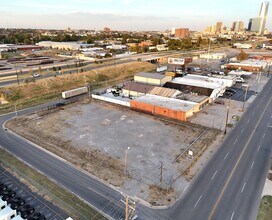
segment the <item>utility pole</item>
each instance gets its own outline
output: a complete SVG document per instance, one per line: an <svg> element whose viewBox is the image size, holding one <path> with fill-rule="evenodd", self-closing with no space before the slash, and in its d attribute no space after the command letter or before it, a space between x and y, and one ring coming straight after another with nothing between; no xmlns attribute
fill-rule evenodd
<svg viewBox="0 0 272 220"><path fill-rule="evenodd" d="M229 116L230 104L230 98L229 101L227 108L227 111L226 120L224 133L225 135L227 131L228 120Z"/></svg>
<svg viewBox="0 0 272 220"><path fill-rule="evenodd" d="M160 184L162 184L163 176L163 164L164 166L163 162L160 162Z"/></svg>
<svg viewBox="0 0 272 220"><path fill-rule="evenodd" d="M124 172L125 176L127 173L127 161L128 151L130 148L131 147L127 147L125 151L125 159Z"/></svg>
<svg viewBox="0 0 272 220"><path fill-rule="evenodd" d="M125 201L123 200L120 201L124 204L125 204L125 220L130 220L135 216L136 206L137 205L136 202L132 201L129 197L130 196L124 195L123 195L122 191L121 194L125 197Z"/></svg>
<svg viewBox="0 0 272 220"><path fill-rule="evenodd" d="M243 86L247 87L246 88L244 99L242 110L244 111L246 99L249 86L248 84Z"/></svg>
<svg viewBox="0 0 272 220"><path fill-rule="evenodd" d="M258 80L257 85L256 96L258 93L259 89L259 85L261 76L261 72L259 72L257 76L257 80Z"/></svg>
<svg viewBox="0 0 272 220"><path fill-rule="evenodd" d="M19 81L18 72L17 71L17 67L15 63L14 62L14 66L16 71L17 83L20 84Z"/></svg>

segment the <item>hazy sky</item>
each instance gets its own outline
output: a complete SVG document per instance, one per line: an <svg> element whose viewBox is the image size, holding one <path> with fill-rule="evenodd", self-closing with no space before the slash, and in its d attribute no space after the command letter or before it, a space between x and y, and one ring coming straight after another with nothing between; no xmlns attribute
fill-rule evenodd
<svg viewBox="0 0 272 220"><path fill-rule="evenodd" d="M234 20L241 20L245 22L245 27L247 27L249 18L258 16L259 10L262 2L258 0L162 0L0 0L0 27L5 28L38 28L61 29L69 27L76 29L102 29L107 26L115 30L157 30L161 31L173 27L187 27L191 30L203 30L206 26L213 25L218 21L222 21L229 28ZM266 27L272 31L271 12L270 8Z"/></svg>

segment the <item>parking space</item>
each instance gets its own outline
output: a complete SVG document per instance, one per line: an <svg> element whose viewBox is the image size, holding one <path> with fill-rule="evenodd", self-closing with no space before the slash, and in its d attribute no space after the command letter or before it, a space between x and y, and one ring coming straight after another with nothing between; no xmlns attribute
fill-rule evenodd
<svg viewBox="0 0 272 220"><path fill-rule="evenodd" d="M222 98L230 99L233 100L243 102L244 98L246 102L252 95L255 95L255 91L249 90L251 91L247 91L246 97L245 97L245 93L246 91L244 89L240 88L233 87L233 89L237 92L233 93L235 94L225 93Z"/></svg>
<svg viewBox="0 0 272 220"><path fill-rule="evenodd" d="M0 185L1 183L0 195L4 201L6 201L10 205L12 209L16 210L24 219L34 220L59 220L68 218L68 215L58 208L30 189L24 184L20 181L4 168L0 167Z"/></svg>

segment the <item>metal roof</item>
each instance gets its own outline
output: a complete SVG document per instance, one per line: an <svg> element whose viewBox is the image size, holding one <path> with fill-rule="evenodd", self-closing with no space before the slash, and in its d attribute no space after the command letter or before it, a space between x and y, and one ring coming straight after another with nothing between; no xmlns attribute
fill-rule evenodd
<svg viewBox="0 0 272 220"><path fill-rule="evenodd" d="M156 73L141 72L137 74L134 76L149 78L155 79L159 79L160 80L166 78L164 77L169 77L162 74Z"/></svg>
<svg viewBox="0 0 272 220"><path fill-rule="evenodd" d="M135 82L129 81L131 82L127 82L123 88L123 90L135 91L136 92L143 93L147 93L154 88L154 86L143 84Z"/></svg>
<svg viewBox="0 0 272 220"><path fill-rule="evenodd" d="M173 89L160 87L156 87L154 88L150 91L147 93L154 95L156 95L164 97L170 97L168 98L172 97L171 98L176 96L177 95L181 93L180 91Z"/></svg>
<svg viewBox="0 0 272 220"><path fill-rule="evenodd" d="M173 98L169 98L153 95L147 94L147 95L139 97L136 99L134 100L136 101L154 105L170 109L177 111L181 111L186 112L188 111L197 105L199 103L182 100L175 99Z"/></svg>

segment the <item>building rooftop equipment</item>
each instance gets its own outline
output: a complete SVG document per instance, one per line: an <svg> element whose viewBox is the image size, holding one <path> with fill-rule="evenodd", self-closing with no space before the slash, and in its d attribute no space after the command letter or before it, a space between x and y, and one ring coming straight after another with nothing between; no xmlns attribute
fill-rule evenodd
<svg viewBox="0 0 272 220"><path fill-rule="evenodd" d="M197 105L199 103L182 100L172 98L168 98L154 95L147 94L147 95L139 97L140 98L135 99L135 101L141 102L153 105L159 106L177 111L181 111L186 112L188 111Z"/></svg>
<svg viewBox="0 0 272 220"><path fill-rule="evenodd" d="M139 83L130 81L130 82L125 83L125 87L124 85L123 90L128 90L137 92L142 93L147 93L151 90L155 88L155 86Z"/></svg>

